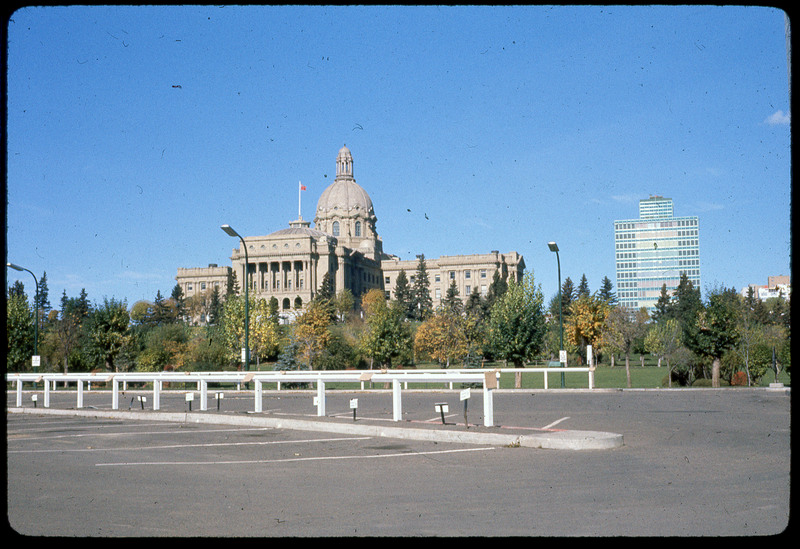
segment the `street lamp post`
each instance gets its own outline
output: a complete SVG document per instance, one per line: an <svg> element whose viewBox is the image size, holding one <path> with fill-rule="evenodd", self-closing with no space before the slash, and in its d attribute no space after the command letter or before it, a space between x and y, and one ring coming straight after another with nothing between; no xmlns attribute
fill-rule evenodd
<svg viewBox="0 0 800 549"><path fill-rule="evenodd" d="M34 336L34 356L38 355L38 325L39 321L38 316L38 296L39 290L38 285L38 281L34 273L27 269L9 262L7 262L7 266L18 271L25 271L29 272L34 279L36 288L36 292L34 302L35 306L34 329L35 327Z"/></svg>
<svg viewBox="0 0 800 549"><path fill-rule="evenodd" d="M549 242L548 246L551 252L555 252L557 257L558 273L559 318L560 326L560 352L564 351L563 336L563 326L561 284L560 262L559 249L556 242ZM565 375L563 371L561 373L561 388L565 387Z"/></svg>
<svg viewBox="0 0 800 549"><path fill-rule="evenodd" d="M240 235L232 228L228 224L224 224L220 228L230 236L239 238L242 244L245 254L244 287L245 285L245 346L244 369L245 371L249 371L250 356L249 339L249 283L248 278L249 262L246 243L241 235Z"/></svg>

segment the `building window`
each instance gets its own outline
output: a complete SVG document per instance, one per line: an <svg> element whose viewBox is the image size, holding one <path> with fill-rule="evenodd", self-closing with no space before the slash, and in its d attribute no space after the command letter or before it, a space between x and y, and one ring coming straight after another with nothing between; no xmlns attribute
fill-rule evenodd
<svg viewBox="0 0 800 549"><path fill-rule="evenodd" d="M360 237L361 235L361 223L360 221L356 221L355 226L355 235L356 237Z"/></svg>
<svg viewBox="0 0 800 549"><path fill-rule="evenodd" d="M480 273L480 277L482 278L486 278L486 270L481 270Z"/></svg>
<svg viewBox="0 0 800 549"><path fill-rule="evenodd" d="M436 274L435 277L435 282L437 283L441 282L441 278L439 274Z"/></svg>
<svg viewBox="0 0 800 549"><path fill-rule="evenodd" d="M466 285L465 288L465 295L468 296L471 294L471 287L470 285Z"/></svg>
<svg viewBox="0 0 800 549"><path fill-rule="evenodd" d="M455 278L455 271L450 271L449 274L449 278L452 280L456 279Z"/></svg>
<svg viewBox="0 0 800 549"><path fill-rule="evenodd" d="M339 236L339 222L337 221L336 220L333 224L333 236Z"/></svg>
<svg viewBox="0 0 800 549"><path fill-rule="evenodd" d="M466 279L470 279L471 277L471 272L470 270L466 270L464 274L464 275Z"/></svg>

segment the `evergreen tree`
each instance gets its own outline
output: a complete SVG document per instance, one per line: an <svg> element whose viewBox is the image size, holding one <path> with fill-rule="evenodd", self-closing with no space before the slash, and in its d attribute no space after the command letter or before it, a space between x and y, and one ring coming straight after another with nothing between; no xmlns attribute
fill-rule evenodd
<svg viewBox="0 0 800 549"><path fill-rule="evenodd" d="M208 310L207 323L211 325L216 325L220 320L222 313L222 302L218 285L213 287L211 294Z"/></svg>
<svg viewBox="0 0 800 549"><path fill-rule="evenodd" d="M665 283L664 285L663 283L659 297L652 314L652 319L656 324L662 319L669 319L669 311L671 304L671 300Z"/></svg>
<svg viewBox="0 0 800 549"><path fill-rule="evenodd" d="M412 308L413 298L413 291L409 284L407 276L404 269L401 269L397 276L395 283L394 298L397 303L405 318L413 318L413 312Z"/></svg>
<svg viewBox="0 0 800 549"><path fill-rule="evenodd" d="M317 292L313 299L320 301L320 300L331 301L334 297L333 284L331 280L328 272L326 272L323 277Z"/></svg>
<svg viewBox="0 0 800 549"><path fill-rule="evenodd" d="M587 278L585 274L583 274L577 290L576 298L580 298L582 296L589 296L590 292Z"/></svg>
<svg viewBox="0 0 800 549"><path fill-rule="evenodd" d="M460 298L458 297L459 293L455 281L452 279L450 286L449 286L442 304L447 311L454 314L460 314L462 310L462 303Z"/></svg>
<svg viewBox="0 0 800 549"><path fill-rule="evenodd" d="M613 290L613 286L609 278L606 275L603 279L599 293L599 297L607 303L612 306L617 304L617 299L616 294Z"/></svg>
<svg viewBox="0 0 800 549"><path fill-rule="evenodd" d="M23 297L27 302L27 295L25 294L24 285L20 280L16 280L11 287L8 288L8 295L9 299L13 297Z"/></svg>
<svg viewBox="0 0 800 549"><path fill-rule="evenodd" d="M226 282L226 298L233 295L237 295L239 291L238 281L236 273L232 268L230 271L228 271Z"/></svg>
<svg viewBox="0 0 800 549"><path fill-rule="evenodd" d="M412 305L414 318L421 321L427 319L432 313L432 300L430 292L430 287L424 255L420 253L418 264L416 270L412 294Z"/></svg>
<svg viewBox="0 0 800 549"><path fill-rule="evenodd" d="M36 298L36 304L38 307L40 318L46 319L50 310L52 309L48 296L49 291L48 289L46 272L44 272L38 283L38 295Z"/></svg>
<svg viewBox="0 0 800 549"><path fill-rule="evenodd" d="M485 312L482 306L482 299L478 289L475 287L468 297L464 307L465 311L466 312L471 315L475 315L479 319L485 318Z"/></svg>
<svg viewBox="0 0 800 549"><path fill-rule="evenodd" d="M184 295L180 284L176 284L173 289L171 295L171 299L174 301L175 311L174 313L177 321L183 321L185 317L186 313L186 304ZM216 290L216 286L213 288Z"/></svg>
<svg viewBox="0 0 800 549"><path fill-rule="evenodd" d="M152 314L151 321L154 325L158 325L169 322L170 320L169 308L159 289L155 298Z"/></svg>
<svg viewBox="0 0 800 549"><path fill-rule="evenodd" d="M567 277L562 284L561 299L562 314L565 319L569 316L570 307L576 296L574 285L570 277Z"/></svg>

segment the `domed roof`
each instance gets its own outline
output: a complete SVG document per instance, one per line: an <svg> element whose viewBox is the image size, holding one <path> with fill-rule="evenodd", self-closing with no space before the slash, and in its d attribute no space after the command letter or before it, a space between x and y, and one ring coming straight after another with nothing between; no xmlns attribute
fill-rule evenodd
<svg viewBox="0 0 800 549"><path fill-rule="evenodd" d="M351 215L359 212L367 216L373 215L373 205L371 199L364 189L357 184L354 180L336 180L320 196L317 207L317 217L324 217L330 214L338 213L340 215Z"/></svg>
<svg viewBox="0 0 800 549"><path fill-rule="evenodd" d="M337 158L337 171L335 181L324 190L319 199L316 212L317 218L324 218L331 215L349 215L361 214L368 217L374 215L373 206L371 199L365 190L357 184L353 176L353 164L352 155L345 145L339 152Z"/></svg>

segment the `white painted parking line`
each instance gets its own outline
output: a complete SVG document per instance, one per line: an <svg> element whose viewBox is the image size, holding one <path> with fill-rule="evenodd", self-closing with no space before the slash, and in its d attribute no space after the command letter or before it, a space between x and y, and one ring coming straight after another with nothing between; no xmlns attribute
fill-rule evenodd
<svg viewBox="0 0 800 549"><path fill-rule="evenodd" d="M568 419L571 419L567 416L555 421L548 425L541 428L542 429L549 429L562 422Z"/></svg>
<svg viewBox="0 0 800 549"><path fill-rule="evenodd" d="M493 447L485 447L481 448L473 448L417 452L398 453L357 456L353 455L285 458L281 459L253 460L196 461L146 462L97 463L96 466L101 467L128 466L171 466L176 465L180 466L215 465L256 464L276 463L310 461L364 459L374 459L400 457L410 457L428 455L435 455L454 453L483 451L497 449Z"/></svg>
<svg viewBox="0 0 800 549"><path fill-rule="evenodd" d="M127 451L137 451L141 450L148 451L160 449L171 449L186 448L236 446L291 444L361 440L366 440L372 437L335 437L331 438L274 441L213 443L193 444L181 444L150 446L122 447L118 448L95 448L61 449L23 450L10 450L6 453L55 453L78 452L104 452Z"/></svg>
<svg viewBox="0 0 800 549"><path fill-rule="evenodd" d="M260 427L257 428L212 429L196 430L182 430L182 429L167 431L136 431L105 433L78 433L40 437L36 437L36 440L44 440L83 437L123 436L160 435L196 434L222 432L257 431L262 431L275 430L271 427ZM33 439L27 438L26 441ZM19 441L24 439L15 439Z"/></svg>

